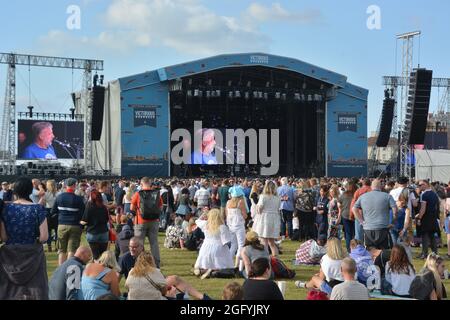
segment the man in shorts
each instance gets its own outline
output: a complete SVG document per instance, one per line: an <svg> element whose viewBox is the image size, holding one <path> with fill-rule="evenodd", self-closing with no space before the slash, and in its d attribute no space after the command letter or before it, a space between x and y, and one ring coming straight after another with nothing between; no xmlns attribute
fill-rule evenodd
<svg viewBox="0 0 450 320"><path fill-rule="evenodd" d="M57 244L58 252L58 260L60 266L66 261L67 257L71 258L73 256L80 245L82 230L80 223L85 207L83 198L74 194L77 184L77 180L69 177L65 182L66 191L57 196L52 210L52 214L58 214L58 240Z"/></svg>

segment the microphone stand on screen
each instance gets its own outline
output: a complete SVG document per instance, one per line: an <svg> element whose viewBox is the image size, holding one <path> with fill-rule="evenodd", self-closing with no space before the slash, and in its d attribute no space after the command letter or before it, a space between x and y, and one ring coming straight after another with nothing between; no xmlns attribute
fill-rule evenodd
<svg viewBox="0 0 450 320"><path fill-rule="evenodd" d="M81 154L80 150L80 146L71 144L64 143L55 139L54 142L56 142L58 144L67 152L71 159L78 160L80 160L80 156ZM75 154L75 156L69 149L70 147Z"/></svg>

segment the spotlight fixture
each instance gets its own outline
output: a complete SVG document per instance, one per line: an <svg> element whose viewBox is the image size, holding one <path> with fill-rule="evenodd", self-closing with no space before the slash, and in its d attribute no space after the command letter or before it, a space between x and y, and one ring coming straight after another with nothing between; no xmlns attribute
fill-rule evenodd
<svg viewBox="0 0 450 320"><path fill-rule="evenodd" d="M206 97L208 100L211 96L211 93L208 89L208 91L206 91Z"/></svg>
<svg viewBox="0 0 450 320"><path fill-rule="evenodd" d="M267 100L268 100L268 94L266 91L264 94L264 99Z"/></svg>
<svg viewBox="0 0 450 320"><path fill-rule="evenodd" d="M233 99L233 91L229 91L228 97L231 99Z"/></svg>
<svg viewBox="0 0 450 320"><path fill-rule="evenodd" d="M306 82L304 82L302 88L303 86L304 91L307 87L307 86Z"/></svg>
<svg viewBox="0 0 450 320"><path fill-rule="evenodd" d="M281 97L281 93L280 92L276 92L275 94L275 98L278 99L282 98Z"/></svg>
<svg viewBox="0 0 450 320"><path fill-rule="evenodd" d="M228 81L228 86L231 87L232 85L232 81L230 81L232 80Z"/></svg>
<svg viewBox="0 0 450 320"><path fill-rule="evenodd" d="M219 97L221 96L221 90L216 90L216 96Z"/></svg>
<svg viewBox="0 0 450 320"><path fill-rule="evenodd" d="M249 92L245 92L245 98L247 101L250 97L250 93Z"/></svg>
<svg viewBox="0 0 450 320"><path fill-rule="evenodd" d="M300 101L301 99L300 93L295 93L294 98L295 100Z"/></svg>
<svg viewBox="0 0 450 320"><path fill-rule="evenodd" d="M187 97L192 97L193 93L192 95L192 90L187 90Z"/></svg>
<svg viewBox="0 0 450 320"><path fill-rule="evenodd" d="M259 92L255 91L253 93L253 98L256 99L258 98L258 93Z"/></svg>
<svg viewBox="0 0 450 320"><path fill-rule="evenodd" d="M235 97L237 98L241 98L241 94L239 90L238 89L235 93Z"/></svg>
<svg viewBox="0 0 450 320"><path fill-rule="evenodd" d="M263 97L263 93L264 92L260 91L258 93L258 98L262 99Z"/></svg>
<svg viewBox="0 0 450 320"><path fill-rule="evenodd" d="M282 100L286 101L287 99L287 94L285 93L283 93L281 97L282 97Z"/></svg>
<svg viewBox="0 0 450 320"><path fill-rule="evenodd" d="M247 87L251 87L251 81L248 81L247 83Z"/></svg>

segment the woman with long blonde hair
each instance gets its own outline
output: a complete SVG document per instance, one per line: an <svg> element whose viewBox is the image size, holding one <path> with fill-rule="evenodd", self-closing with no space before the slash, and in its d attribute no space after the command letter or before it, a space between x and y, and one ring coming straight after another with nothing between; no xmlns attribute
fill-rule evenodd
<svg viewBox="0 0 450 320"><path fill-rule="evenodd" d="M257 214L259 215L252 228L260 237L262 243L266 248L270 247L271 253L274 257L278 255L278 249L275 243L275 240L280 237L281 223L280 211L279 210L281 201L277 194L277 188L275 182L268 180L265 185L262 194L259 199L257 206Z"/></svg>
<svg viewBox="0 0 450 320"><path fill-rule="evenodd" d="M57 235L58 223L58 215L51 215L51 210L55 202L57 194L57 189L55 180L48 180L46 183L46 192L41 198L39 203L45 207L47 212L47 223L49 236L47 242L48 252L52 252L52 240L54 241L56 246Z"/></svg>
<svg viewBox="0 0 450 320"><path fill-rule="evenodd" d="M444 276L444 272L445 268L444 259L438 255L430 253L427 258L424 267L421 272L422 273L428 272L432 272L434 276L434 286L435 296L437 300L441 300L447 296L445 288L443 284L442 279Z"/></svg>
<svg viewBox="0 0 450 320"><path fill-rule="evenodd" d="M120 269L117 262L113 251L105 251L98 260L93 263L88 264L85 269L82 277L81 286L81 290L84 300L95 300L99 297L106 294L112 294L118 297L120 296L119 281L118 273Z"/></svg>
<svg viewBox="0 0 450 320"><path fill-rule="evenodd" d="M300 288L317 289L330 295L333 287L338 284L342 283L344 279L341 273L341 266L342 260L346 258L347 254L340 240L336 238L330 238L327 242L327 254L323 256L321 260L319 273L314 275L309 282L304 282L296 281L296 286Z"/></svg>
<svg viewBox="0 0 450 320"><path fill-rule="evenodd" d="M231 192L231 199L227 202L226 211L226 219L227 225L231 233L232 237L231 247L230 250L232 254L236 256L235 263L235 267L239 266L238 260L240 251L244 247L245 241L245 222L247 218L247 211L245 201L245 196L241 189L233 188Z"/></svg>
<svg viewBox="0 0 450 320"><path fill-rule="evenodd" d="M137 257L134 267L131 270L126 280L125 286L128 290L128 300L165 300L164 296L167 291L167 282L164 276L159 269L157 269L153 256L150 252L144 251Z"/></svg>
<svg viewBox="0 0 450 320"><path fill-rule="evenodd" d="M339 209L339 187L336 185L332 185L329 191L328 214L328 237L334 237L341 238L340 234L341 226L340 227L341 219L341 213Z"/></svg>
<svg viewBox="0 0 450 320"><path fill-rule="evenodd" d="M228 227L225 225L223 217L219 209L212 209L207 214L203 214L196 222L198 227L204 232L205 238L199 252L195 265L194 274L199 275L204 271L202 279L206 278L214 271L234 268L233 256L230 250L231 240L231 234Z"/></svg>

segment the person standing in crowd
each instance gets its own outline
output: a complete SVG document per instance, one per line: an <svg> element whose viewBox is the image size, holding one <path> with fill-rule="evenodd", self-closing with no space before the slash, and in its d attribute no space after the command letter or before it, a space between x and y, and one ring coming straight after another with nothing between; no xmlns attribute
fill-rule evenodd
<svg viewBox="0 0 450 320"><path fill-rule="evenodd" d="M41 198L39 203L45 207L47 212L47 218L49 237L48 242L47 240L48 251L52 253L52 240L56 242L57 238L58 218L56 215L51 215L51 210L53 206L56 199L57 191L56 182L53 180L48 180L46 183L46 192ZM52 234L52 230L54 230L54 235Z"/></svg>
<svg viewBox="0 0 450 320"><path fill-rule="evenodd" d="M33 203L38 204L41 198L45 193L45 191L41 190L40 189L40 185L41 183L39 179L32 179L33 189L31 195L30 193L30 198Z"/></svg>
<svg viewBox="0 0 450 320"><path fill-rule="evenodd" d="M30 194L32 193L33 185L31 180L22 176L16 182L14 186L14 193L17 199L12 203L6 204L1 215L0 226L0 239L6 244L0 248L0 281L0 300L12 300L25 299L48 300L48 288L47 267L45 255L42 244L48 240L48 230L46 218L47 212L43 206L30 201Z"/></svg>
<svg viewBox="0 0 450 320"><path fill-rule="evenodd" d="M54 205L50 214L58 216L58 244L59 242L58 261L59 265L61 265L66 261L67 257L72 257L80 245L82 230L80 222L85 209L83 198L74 194L77 184L77 180L73 178L68 178L65 182L66 191L56 197Z"/></svg>
<svg viewBox="0 0 450 320"><path fill-rule="evenodd" d="M281 201L280 208L282 216L281 219L281 235L283 240L286 235L286 226L287 224L288 237L292 240L293 233L292 218L293 220L294 205L295 197L293 189L288 185L288 178L284 176L281 180L281 186L277 190L277 194Z"/></svg>
<svg viewBox="0 0 450 320"><path fill-rule="evenodd" d="M219 186L217 180L214 179L212 183L211 190L210 189L211 197L211 208L220 208L220 198L218 192Z"/></svg>
<svg viewBox="0 0 450 320"><path fill-rule="evenodd" d="M284 300L283 296L279 288L275 282L270 279L272 275L270 264L268 259L263 257L255 260L252 264L250 273L248 279L246 279L243 285L244 296L244 300Z"/></svg>
<svg viewBox="0 0 450 320"><path fill-rule="evenodd" d="M88 194L87 190L88 188L88 184L85 182L81 182L81 184L80 182L76 191L75 190L75 195L80 196L83 198L85 204L89 201L90 193Z"/></svg>
<svg viewBox="0 0 450 320"><path fill-rule="evenodd" d="M257 205L257 215L259 215L252 228L259 236L262 244L266 247L270 247L271 253L274 257L278 256L279 251L274 241L280 236L280 214L279 210L281 201L276 192L276 185L273 181L269 180L266 183Z"/></svg>
<svg viewBox="0 0 450 320"><path fill-rule="evenodd" d="M324 235L328 238L328 205L329 201L328 194L328 187L323 184L320 188L320 193L316 204L314 208L313 208L316 212L317 235Z"/></svg>
<svg viewBox="0 0 450 320"><path fill-rule="evenodd" d="M84 300L81 291L81 278L86 264L92 260L92 253L90 248L82 246L83 247L78 248L74 256L66 261L54 271L49 283L49 300Z"/></svg>
<svg viewBox="0 0 450 320"><path fill-rule="evenodd" d="M419 186L422 192L420 196L420 202L421 204L419 213L416 219L416 223L420 225L422 238L422 251L421 255L419 255L418 259L424 259L428 256L428 252L430 245L433 253L437 254L437 246L436 239L434 234L439 231L439 226L438 222L439 216L439 199L435 192L431 190L430 186L428 181L423 180L419 182Z"/></svg>
<svg viewBox="0 0 450 320"><path fill-rule="evenodd" d="M131 214L131 209L130 211L131 205L131 201L133 196L136 191L136 184L132 183L130 183L130 185L126 191L126 192L123 199L124 207L124 213L127 215Z"/></svg>
<svg viewBox="0 0 450 320"><path fill-rule="evenodd" d="M118 275L119 267L112 251L105 251L98 260L98 261L88 264L84 270L81 282L81 291L83 296L83 300L95 300L100 296L107 294L112 294L117 297L120 297L119 280Z"/></svg>
<svg viewBox="0 0 450 320"><path fill-rule="evenodd" d="M341 273L344 279L344 282L335 286L331 293L330 300L369 300L369 292L367 288L362 284L355 280L355 275L357 271L357 266L355 261L352 258L348 257L343 259L341 265Z"/></svg>
<svg viewBox="0 0 450 320"><path fill-rule="evenodd" d="M212 209L207 214L203 214L196 222L198 227L204 232L205 238L200 250L194 266L194 273L199 276L202 271L206 272L202 275L202 279L207 278L213 271L217 271L234 268L233 256L230 250L231 240L231 234L228 227L226 226L219 209Z"/></svg>
<svg viewBox="0 0 450 320"><path fill-rule="evenodd" d="M355 238L355 222L353 217L352 219L351 208L351 204L356 188L354 181L349 181L346 185L345 190L339 198L339 202L338 202L340 213L342 220L344 229L344 233L346 244L347 251L350 252L350 241Z"/></svg>
<svg viewBox="0 0 450 320"><path fill-rule="evenodd" d="M116 208L116 221L119 222L120 220L120 215L124 213L124 203L123 201L125 193L126 193L124 189L125 185L124 181L120 180L114 190L114 200Z"/></svg>
<svg viewBox="0 0 450 320"><path fill-rule="evenodd" d="M211 202L211 195L208 189L207 190L208 184L206 180L204 180L201 184L200 188L196 193L194 197L194 202L196 202L197 206L197 207L201 212L203 209L207 209L210 208Z"/></svg>
<svg viewBox="0 0 450 320"><path fill-rule="evenodd" d="M341 212L339 209L339 189L337 185L333 185L330 189L329 195L328 212L328 238L333 237L337 237L335 238L341 239L341 223L342 219L341 216Z"/></svg>
<svg viewBox="0 0 450 320"><path fill-rule="evenodd" d="M405 250L403 246L397 244L392 247L390 259L386 264L385 271L385 278L392 288L391 290L393 295L399 296L401 297L410 298L409 292L411 284L415 277L415 271L413 266L409 260Z"/></svg>
<svg viewBox="0 0 450 320"><path fill-rule="evenodd" d="M366 247L375 247L381 249L388 249L392 248L392 241L389 230L390 225L389 224L390 217L389 208L391 208L393 213L393 223L395 224L397 217L397 207L393 198L388 194L381 191L381 182L376 178L372 183L371 187L372 191L366 193L359 197L354 206L353 211L356 217L364 227L364 243Z"/></svg>
<svg viewBox="0 0 450 320"><path fill-rule="evenodd" d="M91 192L91 198L87 205L81 220L80 224L87 227L87 232L86 239L88 242L93 254L94 260L97 260L101 255L104 252L108 249L109 235L109 214L107 209L103 202L100 192L96 190Z"/></svg>
<svg viewBox="0 0 450 320"><path fill-rule="evenodd" d="M229 199L229 183L228 179L223 179L221 187L219 187L218 192L219 197L220 201L220 210L225 220L225 211L227 203Z"/></svg>
<svg viewBox="0 0 450 320"><path fill-rule="evenodd" d="M160 191L154 186L152 186L152 182L147 176L141 179L141 190L133 196L131 204L131 211L136 213L135 216L135 237L141 238L144 245L145 241L145 238L148 237L151 248L151 251L154 257L158 269L160 265L160 253L158 241L159 223L159 218L162 207L162 200L160 196ZM155 212L157 207L159 208L159 212ZM154 192L154 198L152 195Z"/></svg>
<svg viewBox="0 0 450 320"><path fill-rule="evenodd" d="M175 213L179 216L184 217L185 217L191 213L191 208L190 206L192 203L189 197L189 190L185 187L181 192L181 193L179 197L179 204L177 209Z"/></svg>
<svg viewBox="0 0 450 320"><path fill-rule="evenodd" d="M359 241L364 241L364 232L363 227L355 216L353 209L354 206L359 197L364 194L371 191L371 183L370 179L367 178L362 181L362 185L363 186L358 189L357 189L353 196L353 198L350 207L350 219L353 219L355 222L355 239Z"/></svg>
<svg viewBox="0 0 450 320"><path fill-rule="evenodd" d="M3 182L2 185L2 195L0 198L0 200L2 200L6 203L14 201L13 200L13 192L10 188L10 184L7 182Z"/></svg>
<svg viewBox="0 0 450 320"><path fill-rule="evenodd" d="M309 190L306 182L301 182L297 190L297 194L295 203L295 207L299 220L300 229L300 233L299 237L300 241L315 239L315 226L316 214L314 210L316 200L313 192L310 188Z"/></svg>
<svg viewBox="0 0 450 320"><path fill-rule="evenodd" d="M447 191L447 196L445 204L445 215L444 226L444 230L446 234L447 244L447 258L450 258L450 191Z"/></svg>
<svg viewBox="0 0 450 320"><path fill-rule="evenodd" d="M245 222L247 218L247 215L244 194L238 189L234 189L231 193L231 199L228 201L226 209L226 223L230 231L232 239L231 244L230 250L232 254L236 256L235 267L238 267L239 256L240 250L244 247L245 243Z"/></svg>
<svg viewBox="0 0 450 320"><path fill-rule="evenodd" d="M257 212L257 204L259 200L259 192L257 182L253 183L252 188L250 194L250 206L251 222L252 226L255 222L255 219L258 217ZM249 227L251 227L250 225L249 223Z"/></svg>

